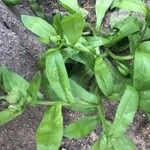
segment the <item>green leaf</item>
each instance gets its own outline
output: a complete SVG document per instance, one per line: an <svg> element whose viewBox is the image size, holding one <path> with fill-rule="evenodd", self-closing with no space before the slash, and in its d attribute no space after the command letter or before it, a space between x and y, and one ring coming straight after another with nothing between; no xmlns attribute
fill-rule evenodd
<svg viewBox="0 0 150 150"><path fill-rule="evenodd" d="M23 15L22 14L21 19L25 27L31 31L35 34L41 37L50 37L56 35L57 35L57 34L54 28L48 23L44 20L38 17L25 15Z"/></svg>
<svg viewBox="0 0 150 150"><path fill-rule="evenodd" d="M145 90L150 89L150 68L149 70L150 62L150 53L149 49L150 45L150 41L146 41L146 42L141 43L138 48L137 48L135 52L134 65L133 82L134 87L138 90L143 90L141 91Z"/></svg>
<svg viewBox="0 0 150 150"><path fill-rule="evenodd" d="M63 18L61 24L62 22L62 27L64 35L64 38L72 45L76 44L79 39L82 35L83 30L84 26L84 22L83 17L79 14L71 14L73 15L66 16Z"/></svg>
<svg viewBox="0 0 150 150"><path fill-rule="evenodd" d="M128 36L130 48L130 51L132 55L136 52L135 51L140 43L139 42L141 41L141 37L139 32L135 33L131 35Z"/></svg>
<svg viewBox="0 0 150 150"><path fill-rule="evenodd" d="M70 58L73 56L78 54L80 52L73 50L75 49L73 49L69 47L66 48L62 50L64 51L61 51L61 53L65 62Z"/></svg>
<svg viewBox="0 0 150 150"><path fill-rule="evenodd" d="M122 93L124 89L124 85L125 79L123 81L123 79L120 75L116 73L114 69L113 71L113 67L107 60L105 61L102 59L104 58L98 57L96 58L95 67L95 72L96 80L98 84L99 87L104 94L106 96L116 98L118 99Z"/></svg>
<svg viewBox="0 0 150 150"><path fill-rule="evenodd" d="M144 90L146 91L142 91L139 93L140 97L140 104L139 105L141 109L148 113L150 113L150 90Z"/></svg>
<svg viewBox="0 0 150 150"><path fill-rule="evenodd" d="M77 101L79 102L76 102L69 106L69 110L70 109L77 112L86 113L90 113L97 112L97 107L93 105L82 101Z"/></svg>
<svg viewBox="0 0 150 150"><path fill-rule="evenodd" d="M96 19L97 17L96 23L96 27L98 30L101 26L101 24L105 15L106 12L111 5L113 1L114 0L104 0L106 1L100 0L96 0L96 7L95 5L96 11Z"/></svg>
<svg viewBox="0 0 150 150"><path fill-rule="evenodd" d="M45 113L41 123L40 124L39 128L37 130L36 136L37 146L37 150L58 150L59 146L60 146L63 134L63 118L61 109L62 109L61 105L58 104L53 106L48 108L48 109Z"/></svg>
<svg viewBox="0 0 150 150"><path fill-rule="evenodd" d="M71 56L72 59L83 64L89 68L94 72L93 67L94 69L95 61L94 55L85 53L83 52L79 52L79 54Z"/></svg>
<svg viewBox="0 0 150 150"><path fill-rule="evenodd" d="M83 88L74 81L70 79L70 83L71 89L73 95L76 99L77 101L81 101L91 104L98 104L99 100L100 101L98 97L97 97L93 94L89 92Z"/></svg>
<svg viewBox="0 0 150 150"><path fill-rule="evenodd" d="M91 150L136 150L136 148L134 144L130 138L123 134L121 135L117 138L112 138L110 137L108 141L106 137L104 134L103 134L101 138L100 137L92 147Z"/></svg>
<svg viewBox="0 0 150 150"><path fill-rule="evenodd" d="M70 1L66 0L59 0L60 4L67 10L72 13L76 13L74 12L81 14L82 14L83 17L87 15L87 11L84 9L80 8L80 7L77 0L68 0Z"/></svg>
<svg viewBox="0 0 150 150"><path fill-rule="evenodd" d="M111 28L114 28L115 25L124 20L128 17L129 17L129 13L125 14L124 11L120 10L119 10L116 17L116 15L111 15L110 18L110 24Z"/></svg>
<svg viewBox="0 0 150 150"><path fill-rule="evenodd" d="M63 37L63 31L61 22L62 18L61 14L59 13L58 13L54 16L53 21L53 26L55 29L58 35L61 35L59 36Z"/></svg>
<svg viewBox="0 0 150 150"><path fill-rule="evenodd" d="M40 6L39 4L38 6L37 0L28 0L28 1L33 12L39 17L44 19L45 17L44 13L41 7Z"/></svg>
<svg viewBox="0 0 150 150"><path fill-rule="evenodd" d="M9 6L14 6L20 4L22 0L3 0L4 3Z"/></svg>
<svg viewBox="0 0 150 150"><path fill-rule="evenodd" d="M22 109L19 111L13 111L7 108L8 109L6 109L2 111L0 111L0 125L2 125L14 119L18 116L23 112L23 109Z"/></svg>
<svg viewBox="0 0 150 150"><path fill-rule="evenodd" d="M47 83L49 83L48 79L46 75L46 70L43 70L42 74L40 75L42 75L41 82L41 88L43 93L49 100L54 101L60 101L60 99L56 93L55 93L50 84Z"/></svg>
<svg viewBox="0 0 150 150"><path fill-rule="evenodd" d="M139 31L140 30L140 26L136 18L134 17L128 16L130 17L128 17L124 20L120 22L113 26L118 29L119 29L115 34L107 37L99 37L95 36L91 37L88 37L87 40L91 46L96 47L102 46L103 45L107 45L105 46L109 47L120 41L124 38L134 33Z"/></svg>
<svg viewBox="0 0 150 150"><path fill-rule="evenodd" d="M116 6L118 7L125 10L138 12L141 13L147 14L148 12L148 7L147 6L143 1L139 0L120 0L119 4Z"/></svg>
<svg viewBox="0 0 150 150"><path fill-rule="evenodd" d="M102 135L102 137L98 139L94 145L92 146L91 150L128 150L126 149L132 150L136 150L136 148L134 144L127 136L123 135L119 136L121 137L116 138L112 138L110 137L108 141L105 135Z"/></svg>
<svg viewBox="0 0 150 150"><path fill-rule="evenodd" d="M119 3L123 0L114 0L111 6L111 10L112 9L119 5Z"/></svg>
<svg viewBox="0 0 150 150"><path fill-rule="evenodd" d="M67 126L64 130L64 136L69 138L73 138L77 139L82 138L88 135L88 133L89 135L91 131L95 129L98 124L99 120L97 116L89 116L81 118Z"/></svg>
<svg viewBox="0 0 150 150"><path fill-rule="evenodd" d="M114 150L136 150L136 146L135 145L130 138L123 134L123 136L122 134L119 138L113 139L111 140L113 145Z"/></svg>
<svg viewBox="0 0 150 150"><path fill-rule="evenodd" d="M15 88L15 90L8 92L7 97L6 95L6 100L11 104L15 104L19 102L21 100L22 94L19 90L18 92L18 88L17 91Z"/></svg>
<svg viewBox="0 0 150 150"><path fill-rule="evenodd" d="M109 150L108 147L108 142L106 136L103 134L100 139L99 137L95 144L91 147L91 150Z"/></svg>
<svg viewBox="0 0 150 150"><path fill-rule="evenodd" d="M32 99L31 103L34 104L36 103L38 94L39 94L39 90L41 82L41 73L39 72L37 72L33 78L29 87L28 91L27 91L29 95L29 97L30 95Z"/></svg>
<svg viewBox="0 0 150 150"><path fill-rule="evenodd" d="M71 93L71 90L69 81L67 73L64 62L63 58L60 52L56 50L56 51L51 52L48 56L46 60L46 75L50 84L51 87L60 99L67 102L74 102L74 99Z"/></svg>
<svg viewBox="0 0 150 150"><path fill-rule="evenodd" d="M149 35L150 31L150 27L148 26L147 25L145 33L143 37L144 42L145 41L150 39L150 33ZM150 20L150 19L149 18L149 20Z"/></svg>
<svg viewBox="0 0 150 150"><path fill-rule="evenodd" d="M111 127L110 132L111 137L118 137L127 130L128 126L132 123L134 116L137 110L139 100L139 96L137 92L133 87L129 86L127 86L125 91L122 97L118 107L117 110L114 121Z"/></svg>
<svg viewBox="0 0 150 150"><path fill-rule="evenodd" d="M26 92L29 86L29 84L26 80L16 73L15 73L10 70L9 70L5 67L1 67L0 69L2 73L3 83L3 89L4 91L9 92L15 89L16 90L21 91L25 96L26 94Z"/></svg>

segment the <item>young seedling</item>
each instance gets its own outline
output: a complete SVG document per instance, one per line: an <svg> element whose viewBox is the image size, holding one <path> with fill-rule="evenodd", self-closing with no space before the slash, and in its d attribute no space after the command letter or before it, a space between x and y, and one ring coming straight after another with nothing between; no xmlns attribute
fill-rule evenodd
<svg viewBox="0 0 150 150"><path fill-rule="evenodd" d="M6 68L1 70L1 77L0 81L2 89L6 91L9 97L13 95L12 101L6 97L6 100L10 102L9 113L4 117L3 112L0 115L8 120L2 119L0 122L2 124L12 119L21 113L26 104L33 105L43 104L48 106L47 110L44 114L43 118L36 133L37 149L41 150L45 149L50 150L58 150L63 137L79 139L85 137L99 125L103 127L103 131L96 142L91 148L91 150L135 150L136 147L130 138L126 135L126 131L133 120L138 109L142 109L148 114L150 114L150 72L149 68L150 62L150 35L146 32L150 31L150 11L146 4L140 0L124 0L120 1L116 0L110 0L106 1L100 0L96 0L96 16L97 18L95 28L86 21L87 11L80 7L77 0L59 0L60 4L69 12L65 15L56 14L53 18L53 23L51 24L38 17L22 15L21 18L24 26L38 36L39 40L46 44L49 48L45 53L41 54L40 67L41 65L41 74L37 73L30 84L14 73L9 72ZM142 12L145 17L143 21L132 15L132 13L122 20L115 20L115 24L110 22L113 31L108 34L103 31L102 22L108 9L113 9L115 8L124 9L130 11ZM63 107L76 111L85 113L84 117L80 118L69 125L64 129L62 111ZM105 98L115 100L119 103L115 116L114 121L110 122L105 116L103 102ZM14 82L14 78L18 78L24 83L20 84ZM11 109L12 103L15 104L15 111ZM39 91L40 85L42 88L42 95ZM87 30L91 34L84 34Z"/></svg>

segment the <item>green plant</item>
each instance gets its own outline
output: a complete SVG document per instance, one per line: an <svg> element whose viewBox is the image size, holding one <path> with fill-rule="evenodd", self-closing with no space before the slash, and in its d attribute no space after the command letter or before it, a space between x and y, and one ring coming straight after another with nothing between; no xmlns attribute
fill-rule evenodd
<svg viewBox="0 0 150 150"><path fill-rule="evenodd" d="M48 105L47 111L45 113L36 134L37 148L39 150L47 149L48 150L58 150L63 136L70 138L74 138L78 139L86 136L99 125L102 125L103 131L96 143L92 146L91 150L136 150L135 145L125 133L127 129L132 122L135 114L138 109L142 109L148 114L150 114L150 72L149 68L150 62L150 36L148 33L150 30L150 11L146 4L140 0L110 0L106 1L96 0L96 13L97 19L95 27L86 21L87 11L79 7L77 0L59 0L60 4L70 12L64 16L57 14L54 16L52 25L38 17L28 16L24 15L21 17L24 26L37 35L39 40L46 44L49 48L45 53L41 54L41 59L39 63L41 70L41 74L37 73L30 84L16 74L8 71L5 67L0 68L1 76L0 81L2 89L9 94L0 98L10 102L9 108L1 112L0 116L5 116L0 121L0 125L12 119L21 113L25 109L25 105L35 105L39 104ZM106 12L109 8L111 9L116 8L128 10L130 15L124 19L116 18L115 22L110 23L112 27L113 31L108 33L103 31L102 22ZM72 123L63 129L62 106L72 110L85 113L84 117ZM105 98L116 100L119 104L116 113L113 123L106 119L104 111L103 102ZM130 11L142 12L145 19L141 20L133 15ZM47 100L38 92L41 85L43 93L47 98ZM16 77L22 84L15 83Z"/></svg>

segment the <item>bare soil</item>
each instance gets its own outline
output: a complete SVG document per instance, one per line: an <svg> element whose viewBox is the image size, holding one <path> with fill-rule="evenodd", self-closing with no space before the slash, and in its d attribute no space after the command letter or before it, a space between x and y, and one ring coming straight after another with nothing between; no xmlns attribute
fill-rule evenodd
<svg viewBox="0 0 150 150"><path fill-rule="evenodd" d="M0 150L36 150L35 137L35 133L38 126L42 118L44 109L46 108L40 107L35 107L37 108L30 107L29 106L23 114L12 121L0 127ZM127 133L133 140L137 147L137 150L150 150L150 122L148 122L148 119L146 115L141 111L139 111L136 115L133 123L128 130ZM102 130L102 129L103 128L99 127L93 131L88 137L80 140L70 140L66 138L63 139L60 149L67 150L88 150L93 143L95 142ZM43 7L44 11L50 16L58 11L59 7L52 1L47 0L43 1L41 0L40 3ZM106 109L106 118L112 121L113 120L117 105L115 102L109 101L105 101L104 105ZM82 6L90 12L89 15L90 21L93 22L95 21L94 5L94 1L92 0L87 0L89 1L84 0L80 0L81 6ZM79 117L83 117L83 114L74 112L66 109L63 110L64 114L64 122L66 126L68 124ZM18 7L22 7L22 5L21 5L12 9L13 14L18 12L16 11ZM109 20L105 19L105 25L107 28L108 24L107 21Z"/></svg>

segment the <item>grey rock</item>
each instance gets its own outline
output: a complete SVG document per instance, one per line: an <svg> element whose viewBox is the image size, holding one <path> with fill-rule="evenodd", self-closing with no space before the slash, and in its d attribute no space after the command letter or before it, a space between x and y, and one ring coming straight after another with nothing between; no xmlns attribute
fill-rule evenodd
<svg viewBox="0 0 150 150"><path fill-rule="evenodd" d="M0 63L1 65L5 65L17 72L23 75L27 78L31 78L36 69L35 64L37 56L37 55L45 49L44 45L43 45L36 40L36 39L37 38L24 28L20 20L20 16L22 13L27 14L30 12L29 9L25 8L23 9L22 5L18 7L16 7L14 13L13 12L13 8L11 12L10 10L1 0L0 2ZM14 15L17 11L19 15Z"/></svg>
<svg viewBox="0 0 150 150"><path fill-rule="evenodd" d="M29 9L28 5L20 5L16 7L10 8L8 8L1 0L0 3L0 65L5 65L10 68L14 71L20 74L26 78L26 79L30 80L37 69L36 68L36 63L38 54L45 50L45 46L40 43L37 41L35 36L26 29L23 26L20 20L20 15L23 14L29 14L33 15L31 10ZM27 108L25 112L14 120L2 126L0 126L0 150L32 150L36 149L35 142L35 131L38 126L40 121L42 117L43 112L41 107L39 108L35 107L37 108Z"/></svg>

